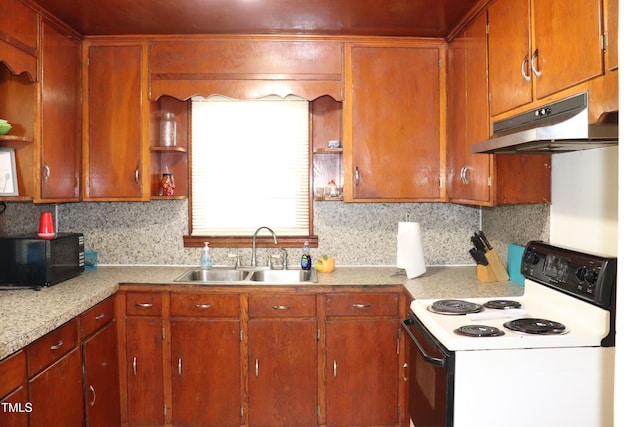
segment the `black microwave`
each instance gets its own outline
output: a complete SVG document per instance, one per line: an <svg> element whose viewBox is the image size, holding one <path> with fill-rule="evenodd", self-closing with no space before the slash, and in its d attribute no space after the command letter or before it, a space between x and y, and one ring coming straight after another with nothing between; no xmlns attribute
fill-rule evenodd
<svg viewBox="0 0 640 427"><path fill-rule="evenodd" d="M51 239L42 239L35 233L16 236L0 237L0 284L7 285L41 287L50 286L80 275L84 270L84 235L80 233L58 233Z"/></svg>

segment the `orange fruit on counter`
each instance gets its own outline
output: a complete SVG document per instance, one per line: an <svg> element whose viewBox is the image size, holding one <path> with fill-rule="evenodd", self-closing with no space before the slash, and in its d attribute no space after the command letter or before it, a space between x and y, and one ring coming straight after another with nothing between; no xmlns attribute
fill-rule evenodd
<svg viewBox="0 0 640 427"><path fill-rule="evenodd" d="M327 255L323 255L317 259L314 265L315 269L319 272L329 273L335 271L335 260L331 257Z"/></svg>

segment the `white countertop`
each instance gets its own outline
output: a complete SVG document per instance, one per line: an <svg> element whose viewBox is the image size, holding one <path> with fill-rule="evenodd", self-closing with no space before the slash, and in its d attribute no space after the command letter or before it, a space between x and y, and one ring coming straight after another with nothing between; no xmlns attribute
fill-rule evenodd
<svg viewBox="0 0 640 427"><path fill-rule="evenodd" d="M85 271L82 275L54 286L37 291L27 289L0 291L0 360L20 349L75 317L116 292L120 283L137 284L165 284L178 285L173 280L189 268L184 266L99 266L96 271ZM429 267L423 276L411 280L394 267L339 267L332 273L318 273L318 283L307 286L352 286L403 285L414 299L437 298L462 298L516 296L522 294L523 288L511 282L485 283L476 280L476 266L448 267Z"/></svg>

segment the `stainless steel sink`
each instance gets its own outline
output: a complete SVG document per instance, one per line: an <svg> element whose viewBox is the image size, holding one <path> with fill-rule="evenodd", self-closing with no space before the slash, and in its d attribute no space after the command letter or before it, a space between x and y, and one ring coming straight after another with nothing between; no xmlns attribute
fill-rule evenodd
<svg viewBox="0 0 640 427"><path fill-rule="evenodd" d="M250 284L254 283L267 284L287 284L310 283L317 283L317 273L315 269L307 270L296 269L290 270L246 269L236 269L228 267L214 268L209 269L193 268L187 271L173 281L178 282L217 283L239 283Z"/></svg>
<svg viewBox="0 0 640 427"><path fill-rule="evenodd" d="M207 269L196 268L189 270L174 280L177 282L219 282L242 281L251 273L250 271L225 268L217 268Z"/></svg>
<svg viewBox="0 0 640 427"><path fill-rule="evenodd" d="M248 279L255 282L270 283L298 283L309 282L313 283L317 282L317 272L312 268L311 270L259 270L255 271Z"/></svg>

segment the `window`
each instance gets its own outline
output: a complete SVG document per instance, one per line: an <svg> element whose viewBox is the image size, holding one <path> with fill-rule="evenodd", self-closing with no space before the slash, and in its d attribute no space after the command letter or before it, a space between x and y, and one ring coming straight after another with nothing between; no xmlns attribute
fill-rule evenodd
<svg viewBox="0 0 640 427"><path fill-rule="evenodd" d="M192 100L191 147L192 152L191 171L191 236L251 236L259 226L269 226L280 236L308 236L312 234L309 164L309 107L307 101L298 99L267 98L259 100L233 100L218 96L205 99L197 98Z"/></svg>

